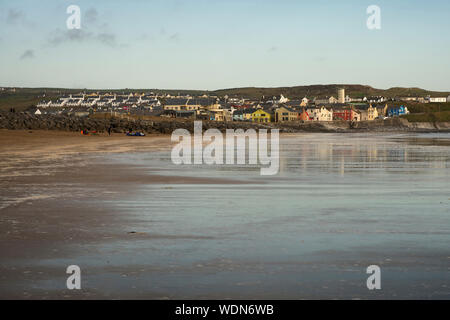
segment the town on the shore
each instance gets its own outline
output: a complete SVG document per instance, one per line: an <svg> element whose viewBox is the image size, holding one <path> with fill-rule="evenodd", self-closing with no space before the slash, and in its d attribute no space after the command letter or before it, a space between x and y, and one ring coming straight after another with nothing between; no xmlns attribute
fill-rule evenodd
<svg viewBox="0 0 450 320"><path fill-rule="evenodd" d="M395 102L402 101L426 103L441 103L449 101L450 97L402 97L394 99L380 96L372 97L352 98L345 94L345 89L338 89L336 97L305 97L301 99L290 99L282 95L271 97L261 97L261 99L250 99L226 96L222 97L205 95L200 96L180 95L175 96L167 94L143 93L129 92L120 94L116 93L82 93L64 95L52 101L43 100L36 105L32 111L35 115L50 114L62 114L78 116L88 116L94 114L108 114L112 116L129 115L135 115L217 121L242 121L262 123L274 122L311 121L370 121L409 114L408 107Z"/></svg>

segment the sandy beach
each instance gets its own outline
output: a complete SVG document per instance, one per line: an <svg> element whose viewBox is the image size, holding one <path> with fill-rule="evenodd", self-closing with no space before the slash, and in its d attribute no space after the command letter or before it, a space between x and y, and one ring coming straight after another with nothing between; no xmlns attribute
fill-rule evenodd
<svg viewBox="0 0 450 320"><path fill-rule="evenodd" d="M102 208L84 207L82 199L105 199L125 190L140 179L135 175L125 174L125 168L106 164L98 165L91 165L92 155L113 152L131 152L141 148L155 149L167 147L167 137L163 136L142 137L138 140L121 135L84 136L78 133L47 131L14 131L2 130L0 134L1 186L0 200L1 216L0 231L1 243L2 289L0 293L1 298L25 298L28 294L19 295L15 292L10 293L8 289L14 288L14 284L29 278L39 279L39 275L26 270L24 260L49 258L71 253L58 249L68 240L77 241L82 244L91 241L97 241L111 236L112 232L109 227L114 224L114 217L109 210ZM95 231L103 226L101 234ZM98 189L93 193L88 192L93 188Z"/></svg>
<svg viewBox="0 0 450 320"><path fill-rule="evenodd" d="M104 133L85 136L78 132L27 130L10 130L2 129L0 132L0 150L3 161L13 157L45 157L47 158L84 153L125 152L139 151L145 148L152 148L154 149L166 147L170 139L170 135L152 135L144 137L129 137L123 134L112 133L111 137Z"/></svg>
<svg viewBox="0 0 450 320"><path fill-rule="evenodd" d="M212 184L233 183L224 179L216 179L174 176L162 176L155 172L143 175L138 166L132 165L105 163L110 155L124 153L148 152L166 150L170 148L170 135L152 135L144 137L128 137L122 134L84 136L79 133L48 131L17 131L1 130L0 135L0 211L0 240L2 289L0 291L0 298L62 298L61 293L33 294L32 289L18 294L13 288L16 284L29 279L33 282L48 276L64 276L63 270L29 271L25 261L57 258L71 253L64 244L74 242L80 245L115 239L157 239L165 236L134 233L131 229L124 231L122 227L126 223L127 217L117 215L111 208L94 205L119 196L125 198L142 184ZM81 296L89 297L91 292L84 292ZM172 236L176 238L185 238L183 234ZM72 293L66 293L64 297L72 297Z"/></svg>
<svg viewBox="0 0 450 320"><path fill-rule="evenodd" d="M341 143L341 136L313 134L284 136L282 149L281 173L276 177L262 180L257 170L241 168L199 167L177 167L170 165L170 136L129 137L122 135L83 136L78 133L47 131L0 131L0 298L5 299L191 299L265 298L316 299L449 298L448 215L447 175L448 149L448 138L416 137L353 136L352 142ZM372 263L382 265L386 279L382 292L369 292L365 286L365 268ZM66 287L66 267L72 264L81 265L83 290L69 291Z"/></svg>

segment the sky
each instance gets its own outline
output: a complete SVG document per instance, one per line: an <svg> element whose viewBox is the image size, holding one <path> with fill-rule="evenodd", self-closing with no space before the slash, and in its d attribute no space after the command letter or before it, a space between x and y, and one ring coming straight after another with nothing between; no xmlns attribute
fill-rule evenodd
<svg viewBox="0 0 450 320"><path fill-rule="evenodd" d="M0 0L0 86L85 88L98 89L142 88L211 90L240 87L271 87L322 84L361 84L383 89L394 87L419 87L430 90L450 91L450 1L446 0L327 0L127 0L69 0ZM370 30L367 26L368 14L367 9L371 4L380 7L381 29ZM66 11L71 4L80 7L80 29L68 29L66 23L70 15Z"/></svg>

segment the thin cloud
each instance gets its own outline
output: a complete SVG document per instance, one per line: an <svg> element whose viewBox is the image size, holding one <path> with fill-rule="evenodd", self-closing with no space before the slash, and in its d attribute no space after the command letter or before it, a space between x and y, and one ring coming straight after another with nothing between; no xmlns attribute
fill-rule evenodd
<svg viewBox="0 0 450 320"><path fill-rule="evenodd" d="M34 52L33 50L29 49L27 50L20 56L20 60L31 59L35 57Z"/></svg>
<svg viewBox="0 0 450 320"><path fill-rule="evenodd" d="M88 24L94 25L95 24L98 22L98 13L96 9L94 8L89 8L84 15L84 21Z"/></svg>
<svg viewBox="0 0 450 320"><path fill-rule="evenodd" d="M172 41L179 41L180 39L180 37L178 33L175 33L173 34L168 38Z"/></svg>
<svg viewBox="0 0 450 320"><path fill-rule="evenodd" d="M167 39L170 41L178 42L180 39L180 34L177 32L173 33L169 33L164 27L162 27L159 32L160 37L163 39Z"/></svg>
<svg viewBox="0 0 450 320"><path fill-rule="evenodd" d="M54 47L68 43L77 43L96 42L100 44L108 46L113 47L117 46L117 38L115 34L111 33L103 32L96 34L92 32L88 32L82 29L75 29L63 31L59 29L53 32L50 36L48 40L49 44Z"/></svg>
<svg viewBox="0 0 450 320"><path fill-rule="evenodd" d="M82 24L80 29L70 29L65 30L57 29L52 32L48 37L47 44L54 47L66 44L77 43L97 43L101 45L112 47L117 47L118 45L116 33L108 32L108 25L106 22L102 23L99 19L99 13L95 8L91 7L83 14Z"/></svg>
<svg viewBox="0 0 450 320"><path fill-rule="evenodd" d="M96 38L99 42L105 45L113 47L117 45L116 39L116 35L111 33L101 33L97 35Z"/></svg>
<svg viewBox="0 0 450 320"><path fill-rule="evenodd" d="M25 17L23 12L21 10L13 9L9 9L8 13L7 14L6 22L9 24L16 24L21 21L23 21Z"/></svg>
<svg viewBox="0 0 450 320"><path fill-rule="evenodd" d="M11 25L22 25L28 27L34 27L37 25L32 21L28 20L25 14L22 10L18 9L10 8L12 9L9 9L6 15L6 24Z"/></svg>
<svg viewBox="0 0 450 320"><path fill-rule="evenodd" d="M155 37L154 36L147 33L142 33L140 37L137 37L138 40L146 41L150 40L154 40Z"/></svg>
<svg viewBox="0 0 450 320"><path fill-rule="evenodd" d="M75 29L67 30L63 31L59 29L56 29L50 36L48 41L50 45L54 46L58 46L65 43L71 43L76 42L80 43L84 42L93 38L93 34L89 32L87 32L82 29Z"/></svg>

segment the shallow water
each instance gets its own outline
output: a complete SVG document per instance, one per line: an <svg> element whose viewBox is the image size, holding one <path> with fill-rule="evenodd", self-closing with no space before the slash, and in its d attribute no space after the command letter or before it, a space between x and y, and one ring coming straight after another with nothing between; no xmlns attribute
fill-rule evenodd
<svg viewBox="0 0 450 320"><path fill-rule="evenodd" d="M450 134L391 135L373 134L295 134L282 136L280 148L280 173L274 176L261 176L258 166L176 166L171 164L169 151L109 156L107 161L141 168L142 175L161 175L211 178L217 181L213 184L175 184L153 183L139 186L127 197L115 197L102 201L101 205L110 208L128 219L121 227L130 237L82 246L75 256L56 259L40 259L39 266L54 266L76 264L82 266L84 287L114 298L271 298L380 299L421 298L450 299ZM377 264L381 269L381 290L368 290L366 268ZM51 279L35 282L36 288L55 289Z"/></svg>

